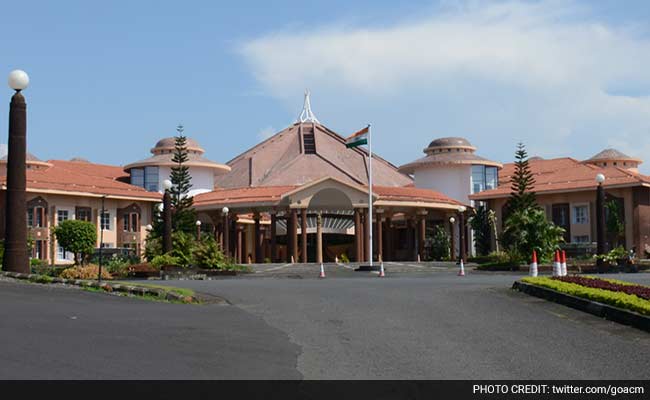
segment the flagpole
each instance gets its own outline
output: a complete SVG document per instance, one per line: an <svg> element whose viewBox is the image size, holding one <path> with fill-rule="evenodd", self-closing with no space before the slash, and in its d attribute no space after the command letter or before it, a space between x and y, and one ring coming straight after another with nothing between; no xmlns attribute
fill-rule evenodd
<svg viewBox="0 0 650 400"><path fill-rule="evenodd" d="M372 195L373 191L372 176L372 143L371 124L368 124L368 140L369 174L369 180L368 178L369 186L369 198L368 204L369 216L368 214L369 222L369 259L370 267L374 266L373 265L373 214Z"/></svg>

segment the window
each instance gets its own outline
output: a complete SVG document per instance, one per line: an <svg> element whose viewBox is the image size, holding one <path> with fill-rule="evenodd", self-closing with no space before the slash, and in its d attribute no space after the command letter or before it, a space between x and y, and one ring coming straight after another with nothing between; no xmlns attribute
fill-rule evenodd
<svg viewBox="0 0 650 400"><path fill-rule="evenodd" d="M140 168L135 168L131 169L131 184L137 186L145 188L144 187L144 170Z"/></svg>
<svg viewBox="0 0 650 400"><path fill-rule="evenodd" d="M572 223L575 224L586 224L589 222L588 213L588 206L586 205L576 205L578 206L573 206L573 218Z"/></svg>
<svg viewBox="0 0 650 400"><path fill-rule="evenodd" d="M575 243L589 243L590 241L590 237L587 235L581 235L579 236L573 236L573 238L572 242Z"/></svg>
<svg viewBox="0 0 650 400"><path fill-rule="evenodd" d="M472 193L478 193L482 191L496 188L498 184L498 179L497 168L483 165L473 165L471 173L471 187Z"/></svg>
<svg viewBox="0 0 650 400"><path fill-rule="evenodd" d="M159 174L158 167L154 166L152 167L145 167L144 182L144 186L147 191L151 191L155 192L158 191L158 186Z"/></svg>
<svg viewBox="0 0 650 400"><path fill-rule="evenodd" d="M139 230L139 215L136 213L128 213L130 214L125 214L123 217L123 231L128 232L138 232Z"/></svg>
<svg viewBox="0 0 650 400"><path fill-rule="evenodd" d="M83 221L90 222L91 220L91 209L89 208L77 208L75 215L77 220L81 220Z"/></svg>
<svg viewBox="0 0 650 400"><path fill-rule="evenodd" d="M60 223L69 219L69 211L67 210L57 210L57 224L61 224Z"/></svg>
<svg viewBox="0 0 650 400"><path fill-rule="evenodd" d="M100 229L109 230L111 230L110 221L110 213L108 212L103 212L105 213L101 213L100 224Z"/></svg>
<svg viewBox="0 0 650 400"><path fill-rule="evenodd" d="M34 207L32 208L28 208L27 213L27 223L28 227L37 228L41 228L45 226L45 207Z"/></svg>

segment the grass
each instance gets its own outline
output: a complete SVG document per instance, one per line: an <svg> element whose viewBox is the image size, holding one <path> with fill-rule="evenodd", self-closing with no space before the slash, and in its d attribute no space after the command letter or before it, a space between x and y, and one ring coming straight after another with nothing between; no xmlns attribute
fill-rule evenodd
<svg viewBox="0 0 650 400"><path fill-rule="evenodd" d="M573 283L564 282L546 277L526 277L521 280L522 282L537 286L544 287L563 293L610 305L642 314L650 316L650 301L646 300L634 295L602 289L591 288Z"/></svg>
<svg viewBox="0 0 650 400"><path fill-rule="evenodd" d="M145 300L151 301L171 303L186 304L185 302L177 300L170 300L149 294L141 295L131 295L126 293L114 291L110 292L100 288L88 287L81 287L82 290L90 292L110 294L125 297L133 297Z"/></svg>
<svg viewBox="0 0 650 400"><path fill-rule="evenodd" d="M173 292L185 296L195 296L195 292L191 289L181 288L163 285L159 285L146 283L135 283L128 281L113 281L110 283L130 286L143 287L154 289L160 289L169 292Z"/></svg>

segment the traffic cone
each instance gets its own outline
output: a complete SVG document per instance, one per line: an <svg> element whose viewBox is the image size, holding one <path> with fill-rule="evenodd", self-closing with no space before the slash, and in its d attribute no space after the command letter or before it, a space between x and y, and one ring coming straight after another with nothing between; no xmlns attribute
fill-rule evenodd
<svg viewBox="0 0 650 400"><path fill-rule="evenodd" d="M380 264L380 270L379 277L385 277L384 265L382 261Z"/></svg>
<svg viewBox="0 0 650 400"><path fill-rule="evenodd" d="M530 266L529 275L532 277L537 277L538 275L538 270L537 255L535 250L533 250L532 259L532 261Z"/></svg>
<svg viewBox="0 0 650 400"><path fill-rule="evenodd" d="M459 271L458 276L465 276L464 263L462 257L460 260L460 267Z"/></svg>
<svg viewBox="0 0 650 400"><path fill-rule="evenodd" d="M560 276L561 274L561 270L560 257L559 250L556 250L555 254L554 255L553 272L553 276Z"/></svg>
<svg viewBox="0 0 650 400"><path fill-rule="evenodd" d="M568 272L567 269L566 254L565 250L562 250L561 255L561 275L563 276L567 276Z"/></svg>
<svg viewBox="0 0 650 400"><path fill-rule="evenodd" d="M339 263L338 256L335 256L335 263L338 264Z"/></svg>
<svg viewBox="0 0 650 400"><path fill-rule="evenodd" d="M326 277L325 274L323 263L320 264L320 269L319 278L324 278Z"/></svg>

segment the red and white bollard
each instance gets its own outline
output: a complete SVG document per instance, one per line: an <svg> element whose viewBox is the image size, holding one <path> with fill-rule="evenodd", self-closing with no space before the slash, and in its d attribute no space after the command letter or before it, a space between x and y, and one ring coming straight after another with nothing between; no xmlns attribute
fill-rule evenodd
<svg viewBox="0 0 650 400"><path fill-rule="evenodd" d="M378 276L381 277L385 277L385 274L384 265L382 261L380 264L380 271Z"/></svg>
<svg viewBox="0 0 650 400"><path fill-rule="evenodd" d="M565 250L562 250L561 253L561 276L566 276L568 275L566 258L566 254Z"/></svg>
<svg viewBox="0 0 650 400"><path fill-rule="evenodd" d="M465 276L464 263L462 257L460 260L460 266L458 274L458 276Z"/></svg>
<svg viewBox="0 0 650 400"><path fill-rule="evenodd" d="M552 276L561 276L561 269L560 254L559 250L556 250L554 255L553 270Z"/></svg>
<svg viewBox="0 0 650 400"><path fill-rule="evenodd" d="M320 269L319 278L324 278L326 277L325 274L323 263L320 264Z"/></svg>
<svg viewBox="0 0 650 400"><path fill-rule="evenodd" d="M529 274L532 277L537 277L538 275L538 271L537 254L535 250L533 250L532 259L532 261L530 265Z"/></svg>

